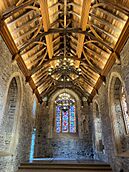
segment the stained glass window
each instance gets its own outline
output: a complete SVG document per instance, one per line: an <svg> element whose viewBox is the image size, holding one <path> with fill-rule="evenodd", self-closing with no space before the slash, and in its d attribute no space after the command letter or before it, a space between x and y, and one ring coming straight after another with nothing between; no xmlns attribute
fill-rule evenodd
<svg viewBox="0 0 129 172"><path fill-rule="evenodd" d="M60 95L55 102L56 104L56 132L59 133L66 133L70 132L71 133L75 133L76 131L76 122L75 105L75 101L69 94L65 93L64 93Z"/></svg>
<svg viewBox="0 0 129 172"><path fill-rule="evenodd" d="M61 129L61 115L60 106L56 106L56 124L57 128L56 126L56 132L59 133L60 133Z"/></svg>
<svg viewBox="0 0 129 172"><path fill-rule="evenodd" d="M76 131L76 123L75 118L76 120L75 115L75 107L76 106L72 105L70 107L70 131L71 133L75 133Z"/></svg>

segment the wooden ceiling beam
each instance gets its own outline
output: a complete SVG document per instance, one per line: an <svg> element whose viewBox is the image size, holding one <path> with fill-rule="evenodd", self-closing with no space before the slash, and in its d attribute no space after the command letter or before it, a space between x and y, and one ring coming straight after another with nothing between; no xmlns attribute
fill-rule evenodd
<svg viewBox="0 0 129 172"><path fill-rule="evenodd" d="M111 51L113 51L112 47L107 43L106 43L103 41L97 38L93 35L92 34L87 32L85 29L85 31L81 31L83 30L79 28L65 28L67 29L62 28L58 28L56 29L50 29L46 32L44 32L40 34L35 38L30 39L27 41L26 42L26 43L19 48L19 52L21 52L31 44L37 41L41 38L50 34L55 34L60 33L64 35L68 33L78 33L83 35L86 36L90 37L92 40L95 40L102 44L104 46Z"/></svg>
<svg viewBox="0 0 129 172"><path fill-rule="evenodd" d="M101 0L101 4L102 2L104 6L106 6L114 8L117 10L118 10L123 13L127 15L128 15L129 11L129 5L128 0L126 1L122 0L121 2L118 0L113 1L115 0L111 1L113 0Z"/></svg>
<svg viewBox="0 0 129 172"><path fill-rule="evenodd" d="M41 62L44 56L45 55L42 55L34 59L32 60L34 61L31 61L27 62L27 68L31 69L30 70L35 67L39 65Z"/></svg>
<svg viewBox="0 0 129 172"><path fill-rule="evenodd" d="M83 82L85 82L92 87L94 86L93 82L92 84L88 77L85 77L87 76L82 73L80 77L81 78L85 81Z"/></svg>
<svg viewBox="0 0 129 172"><path fill-rule="evenodd" d="M52 79L50 80L46 83L39 86L43 89L39 89L41 90L40 93L40 94L47 88L48 88L49 85L53 82Z"/></svg>
<svg viewBox="0 0 129 172"><path fill-rule="evenodd" d="M90 95L88 91L83 87L82 86L78 80L75 81L75 82L77 85L83 92L85 94L88 96Z"/></svg>
<svg viewBox="0 0 129 172"><path fill-rule="evenodd" d="M41 75L47 74L48 70L47 67L46 69L42 69L38 71L38 72L33 75L34 78L35 76L35 82L41 78L43 76Z"/></svg>
<svg viewBox="0 0 129 172"><path fill-rule="evenodd" d="M47 66L41 65L38 66L31 69L30 71L30 75L33 75L37 72L42 69L46 70L50 65L48 64Z"/></svg>
<svg viewBox="0 0 129 172"><path fill-rule="evenodd" d="M36 81L36 86L39 87L42 85L44 85L48 83L51 79L51 77L47 75L43 77L37 82Z"/></svg>
<svg viewBox="0 0 129 172"><path fill-rule="evenodd" d="M19 27L13 30L11 33L13 35L17 34L18 32L28 27L32 24L36 22L37 21L39 21L40 17L40 15L37 15L35 16L30 20L27 22L23 24ZM7 25L8 25L8 24L7 23ZM9 27L10 27L10 26L9 25Z"/></svg>
<svg viewBox="0 0 129 172"><path fill-rule="evenodd" d="M41 92L41 95L42 97L47 94L52 86L53 82L51 82L46 89Z"/></svg>
<svg viewBox="0 0 129 172"><path fill-rule="evenodd" d="M88 58L88 60L86 59L86 60L88 62L88 64L94 67L96 66L96 68L97 68L102 71L103 64L101 63L98 64L97 60L93 56L91 56L91 54L88 53L85 53L85 51L83 51L83 53L86 56L86 58ZM89 60L89 61L88 60Z"/></svg>
<svg viewBox="0 0 129 172"><path fill-rule="evenodd" d="M42 17L43 27L45 32L49 32L48 31L50 28L50 22L48 8L47 0L42 1L44 0L39 0L40 4L41 11ZM50 60L53 56L53 46L52 39L52 35L48 35L44 38L46 38L47 48L48 53Z"/></svg>
<svg viewBox="0 0 129 172"><path fill-rule="evenodd" d="M95 8L104 14L106 14L106 15L111 17L121 23L124 24L126 21L116 14L111 12L110 10L110 12L105 9L104 9L100 7Z"/></svg>
<svg viewBox="0 0 129 172"><path fill-rule="evenodd" d="M57 2L53 4L47 9L52 10L54 8L59 6L62 5L60 2Z"/></svg>
<svg viewBox="0 0 129 172"><path fill-rule="evenodd" d="M88 71L83 67L81 67L81 69L84 75L88 78L89 78L90 81L91 79L94 84L96 81L96 79L95 79L93 74Z"/></svg>
<svg viewBox="0 0 129 172"><path fill-rule="evenodd" d="M93 100L93 98L96 94L95 90L99 90L100 87L103 81L102 82L101 76L102 76L106 77L108 73L116 61L117 58L119 58L118 56L122 50L125 44L129 37L129 18L128 18L119 38L118 39L118 40L114 48L114 52L112 52L102 72L101 71L101 75L98 80L94 87L94 89L93 89L89 98L89 102L92 98Z"/></svg>
<svg viewBox="0 0 129 172"><path fill-rule="evenodd" d="M3 20L0 24L0 34L5 42L7 46L8 47L10 52L11 52L12 56L15 56L17 53L17 59L16 57L17 63L20 69L24 75L26 77L30 76L30 74L30 73L25 64L21 56L18 52L18 50L15 43L14 42L14 41L7 27L7 26ZM40 103L41 99L40 95L38 91L39 90L37 90L35 85L34 82L31 77L30 77L29 84L31 86L32 90L36 89L35 93L37 98L39 101Z"/></svg>
<svg viewBox="0 0 129 172"><path fill-rule="evenodd" d="M34 42L31 47L28 47L30 48L25 51L20 53L23 58L25 58L23 57L30 53L34 51L34 50L39 48L41 45L39 44L36 45Z"/></svg>
<svg viewBox="0 0 129 172"><path fill-rule="evenodd" d="M81 27L82 31L86 31L86 29L88 21L90 9L92 0L83 0L82 10L81 19ZM78 38L78 42L76 50L76 55L77 53L78 58L82 58L81 57L83 51L83 47L85 38L85 35L79 34ZM76 62L76 67L79 67L79 62Z"/></svg>
<svg viewBox="0 0 129 172"><path fill-rule="evenodd" d="M117 31L115 32L120 32L121 30L121 29L114 25L104 19L99 17L92 13L90 13L90 15L92 18L93 19L98 21L99 23L104 25L105 26L109 27L111 29Z"/></svg>
<svg viewBox="0 0 129 172"><path fill-rule="evenodd" d="M96 48L100 51L103 52L102 55L104 52L105 56L105 59L107 55L108 57L110 55L110 51L109 50L107 51L103 48L99 46L101 45L96 45L95 42L91 42L90 45L95 47Z"/></svg>
<svg viewBox="0 0 129 172"><path fill-rule="evenodd" d="M87 49L85 50L88 51L93 54L93 55L97 57L98 61L100 61L100 63L104 64L103 61L104 60L106 60L106 58L100 54L99 54L94 50L93 50L90 48L86 46L83 48Z"/></svg>
<svg viewBox="0 0 129 172"><path fill-rule="evenodd" d="M11 27L15 24L21 20L22 20L30 15L32 15L34 11L32 10L29 11L23 14L20 14L22 15L17 18L11 20L7 23L8 27Z"/></svg>
<svg viewBox="0 0 129 172"><path fill-rule="evenodd" d="M109 39L117 40L118 38L118 36L114 34L110 34L110 33L103 29L102 29L94 24L91 25L97 30L103 34L103 33L107 36L111 38Z"/></svg>
<svg viewBox="0 0 129 172"><path fill-rule="evenodd" d="M49 93L48 91L47 93L42 95L42 97L43 97L47 96L48 98L49 99L51 95L59 89L60 88L55 87L57 86L52 86L50 90L49 89ZM46 94L47 94L47 95L46 96Z"/></svg>
<svg viewBox="0 0 129 172"><path fill-rule="evenodd" d="M60 48L60 47L56 50L55 51L53 55L55 56L59 56L63 51L63 48Z"/></svg>
<svg viewBox="0 0 129 172"><path fill-rule="evenodd" d="M40 24L36 25L38 26L32 28L27 32L26 32L17 38L15 39L14 40L16 44L20 41L26 37L30 36L32 33L33 33L39 28Z"/></svg>
<svg viewBox="0 0 129 172"><path fill-rule="evenodd" d="M34 78L36 84L38 82L42 79L41 78L48 74L48 70L46 70L39 73L39 74L34 76L35 80Z"/></svg>
<svg viewBox="0 0 129 172"><path fill-rule="evenodd" d="M98 68L97 70L95 66L94 68L86 63L81 62L80 69L82 65L86 71L87 70L90 72L95 74L96 75L100 75L100 73L102 72L98 71Z"/></svg>
<svg viewBox="0 0 129 172"><path fill-rule="evenodd" d="M74 2L71 2L69 3L68 4L69 7L71 5L76 8L81 8L82 6L78 3Z"/></svg>
<svg viewBox="0 0 129 172"><path fill-rule="evenodd" d="M14 8L14 6L10 9L3 13L2 18L2 20L4 20L11 16L17 12L19 12L19 10L22 10L26 7L30 5L36 1L34 0L27 0L29 1L25 2L22 4L18 6L15 6Z"/></svg>
<svg viewBox="0 0 129 172"><path fill-rule="evenodd" d="M94 67L90 65L86 62L82 61L81 64L82 65L87 69L88 68L95 73L100 74L102 72L100 70L95 67Z"/></svg>
<svg viewBox="0 0 129 172"><path fill-rule="evenodd" d="M41 54L43 53L46 48L47 47L44 47L38 51L34 54L30 56L25 59L25 62L29 60L35 59L36 58Z"/></svg>
<svg viewBox="0 0 129 172"><path fill-rule="evenodd" d="M35 85L39 88L37 89L42 89L42 87L44 87L52 81L52 78L50 77L49 76L45 82L44 80L41 82L37 84L39 85Z"/></svg>

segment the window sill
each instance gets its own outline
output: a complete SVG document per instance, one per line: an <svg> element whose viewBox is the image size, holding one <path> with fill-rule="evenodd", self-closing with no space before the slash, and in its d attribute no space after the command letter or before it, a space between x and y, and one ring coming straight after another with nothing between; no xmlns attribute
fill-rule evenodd
<svg viewBox="0 0 129 172"><path fill-rule="evenodd" d="M67 136L67 138L70 137L78 138L78 136L79 138L78 133L54 133L54 137L58 138L62 138Z"/></svg>
<svg viewBox="0 0 129 172"><path fill-rule="evenodd" d="M12 156L13 155L9 152L4 151L0 151L0 157L8 156Z"/></svg>

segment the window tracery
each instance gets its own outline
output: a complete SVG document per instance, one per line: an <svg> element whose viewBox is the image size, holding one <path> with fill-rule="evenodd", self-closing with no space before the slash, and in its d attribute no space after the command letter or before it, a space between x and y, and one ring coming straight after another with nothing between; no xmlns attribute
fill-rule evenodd
<svg viewBox="0 0 129 172"><path fill-rule="evenodd" d="M56 132L59 133L76 133L76 117L75 110L76 112L75 107L75 101L70 95L66 93L63 93L59 95L55 102L56 106Z"/></svg>

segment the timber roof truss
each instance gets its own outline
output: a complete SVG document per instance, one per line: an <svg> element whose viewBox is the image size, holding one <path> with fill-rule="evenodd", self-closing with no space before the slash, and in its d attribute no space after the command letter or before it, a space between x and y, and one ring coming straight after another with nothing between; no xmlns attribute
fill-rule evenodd
<svg viewBox="0 0 129 172"><path fill-rule="evenodd" d="M68 87L79 90L90 101L98 91L98 90L102 83L106 82L106 77L109 71L115 62L119 64L120 60L119 55L129 35L129 9L122 4L115 3L109 0L20 0L18 1L10 0L6 3L5 1L1 0L1 19L0 32L8 47L12 55L12 62L16 60L19 66L37 97L40 103L45 96L50 94L58 88Z"/></svg>

